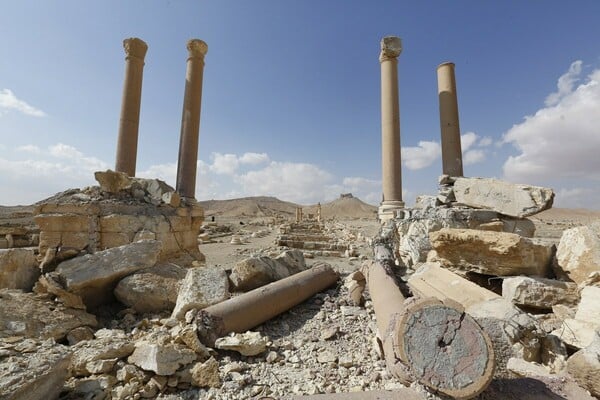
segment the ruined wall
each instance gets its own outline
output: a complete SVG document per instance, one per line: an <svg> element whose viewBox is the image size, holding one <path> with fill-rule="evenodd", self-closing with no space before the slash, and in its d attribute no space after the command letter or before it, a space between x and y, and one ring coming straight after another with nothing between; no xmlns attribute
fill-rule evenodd
<svg viewBox="0 0 600 400"><path fill-rule="evenodd" d="M152 185L147 183L157 181L132 178L133 183L118 187L111 187L107 190L107 186L94 187L62 193L35 208L34 219L40 229L39 252L42 257L50 250L70 248L77 250L85 250L91 253L105 249L119 246L143 239L155 239L162 242L162 249L159 257L159 261L185 256L187 262L204 259L198 249L197 238L204 216L203 209L193 201L184 202L163 195L170 192L168 185Z"/></svg>

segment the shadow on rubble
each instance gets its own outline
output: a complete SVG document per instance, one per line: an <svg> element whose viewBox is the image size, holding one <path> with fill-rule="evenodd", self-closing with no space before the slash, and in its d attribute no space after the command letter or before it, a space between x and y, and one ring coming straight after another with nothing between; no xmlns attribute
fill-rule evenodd
<svg viewBox="0 0 600 400"><path fill-rule="evenodd" d="M530 378L520 378L516 379L494 379L486 390L476 398L480 400L496 400L500 399L507 400L567 400L567 398L560 395L555 392L543 381Z"/></svg>

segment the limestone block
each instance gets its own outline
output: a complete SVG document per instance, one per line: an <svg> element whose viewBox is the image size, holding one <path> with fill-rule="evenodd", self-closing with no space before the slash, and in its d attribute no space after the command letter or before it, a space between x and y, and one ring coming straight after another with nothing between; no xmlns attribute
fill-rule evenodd
<svg viewBox="0 0 600 400"><path fill-rule="evenodd" d="M192 382L193 385L199 387L212 387L217 388L221 387L221 382L219 374L219 363L212 357L203 363L196 363L191 370Z"/></svg>
<svg viewBox="0 0 600 400"><path fill-rule="evenodd" d="M348 295L353 305L358 306L362 304L363 300L363 293L366 286L366 281L365 277L361 271L355 271L348 275L344 280L344 285L348 291Z"/></svg>
<svg viewBox="0 0 600 400"><path fill-rule="evenodd" d="M45 341L32 352L23 352L11 357L0 364L0 398L7 400L40 400L57 399L63 389L64 384L67 377L71 354L68 347L54 343L50 341Z"/></svg>
<svg viewBox="0 0 600 400"><path fill-rule="evenodd" d="M554 194L552 189L527 185L515 184L494 179L482 178L457 178L453 187L457 203L465 204L472 207L493 210L504 215L521 218L533 215L551 207L553 202Z"/></svg>
<svg viewBox="0 0 600 400"><path fill-rule="evenodd" d="M505 232L518 234L524 237L530 238L534 237L535 231L535 227L534 222L527 218L513 218L502 216L501 218L503 225L503 231Z"/></svg>
<svg viewBox="0 0 600 400"><path fill-rule="evenodd" d="M504 223L501 221L491 221L493 222L484 223L476 227L479 230L492 231L499 232L503 232L504 230Z"/></svg>
<svg viewBox="0 0 600 400"><path fill-rule="evenodd" d="M54 303L32 293L24 293L19 290L3 289L0 292L0 337L21 336L45 339L50 338L61 340L72 330L81 326L89 326L94 327L98 324L95 316L79 309L68 308L59 303Z"/></svg>
<svg viewBox="0 0 600 400"><path fill-rule="evenodd" d="M536 363L530 362L517 358L512 358L508 359L507 365L507 369L511 372L520 377L542 377L550 375L549 370L543 366Z"/></svg>
<svg viewBox="0 0 600 400"><path fill-rule="evenodd" d="M192 218L188 216L183 216L173 215L167 217L165 221L169 224L170 230L174 232L179 232L190 231L191 224L192 222Z"/></svg>
<svg viewBox="0 0 600 400"><path fill-rule="evenodd" d="M572 377L584 388L590 391L593 396L600 397L600 333L596 332L590 344L586 347L573 354L567 361L567 370Z"/></svg>
<svg viewBox="0 0 600 400"><path fill-rule="evenodd" d="M89 232L91 222L89 217L84 215L68 214L42 214L34 216L34 221L39 227L41 231L58 232Z"/></svg>
<svg viewBox="0 0 600 400"><path fill-rule="evenodd" d="M145 216L141 218L143 224L143 228L158 233L166 233L176 231L172 227L169 221L168 217L160 215L156 215L152 216Z"/></svg>
<svg viewBox="0 0 600 400"><path fill-rule="evenodd" d="M41 294L48 293L57 297L55 300L60 302L67 307L85 310L86 308L80 296L65 290L58 281L60 276L53 272L42 275L39 279L34 288L34 292Z"/></svg>
<svg viewBox="0 0 600 400"><path fill-rule="evenodd" d="M517 234L466 229L457 229L445 228L439 231L430 233L429 237L433 248L437 254L438 260L445 268L456 268L491 275L503 276L518 275L527 275L544 277L548 274L553 253L552 247L536 243Z"/></svg>
<svg viewBox="0 0 600 400"><path fill-rule="evenodd" d="M134 180L125 173L108 170L106 171L98 171L94 173L95 179L99 183L102 190L111 193L117 193L122 190L126 190L130 188Z"/></svg>
<svg viewBox="0 0 600 400"><path fill-rule="evenodd" d="M136 232L133 238L132 242L134 242L144 240L156 240L156 233L153 232L149 230L143 229L137 232Z"/></svg>
<svg viewBox="0 0 600 400"><path fill-rule="evenodd" d="M229 283L227 275L223 269L216 267L201 267L189 269L181 285L172 317L179 319L183 319L187 311L193 308L202 309L225 300L229 297Z"/></svg>
<svg viewBox="0 0 600 400"><path fill-rule="evenodd" d="M244 333L233 333L228 336L217 339L215 345L216 349L235 351L245 356L254 356L264 352L269 341L268 337L264 337L258 332L251 332L249 331Z"/></svg>
<svg viewBox="0 0 600 400"><path fill-rule="evenodd" d="M176 192L166 192L168 193L164 193L161 197L162 202L172 207L179 207L181 200L180 195Z"/></svg>
<svg viewBox="0 0 600 400"><path fill-rule="evenodd" d="M594 286L587 286L582 289L581 294L581 301L580 301L575 315L575 319L592 323L597 324L600 329L600 287Z"/></svg>
<svg viewBox="0 0 600 400"><path fill-rule="evenodd" d="M87 306L93 307L112 299L112 291L119 280L128 275L141 269L152 267L156 263L161 246L159 241L141 241L105 250L66 261L60 264L56 270L63 281L66 289L81 296Z"/></svg>
<svg viewBox="0 0 600 400"><path fill-rule="evenodd" d="M65 247L81 250L90 245L90 236L88 232L60 232L40 231L40 241L39 250L40 254L44 254L48 248Z"/></svg>
<svg viewBox="0 0 600 400"><path fill-rule="evenodd" d="M159 375L167 376L173 374L181 367L196 361L196 353L192 350L184 346L176 344L166 344L164 345L143 341L135 343L135 349L128 359L128 362L137 366L147 371L152 371Z"/></svg>
<svg viewBox="0 0 600 400"><path fill-rule="evenodd" d="M72 330L68 333L67 338L69 345L71 346L80 342L94 339L94 333L92 329L86 326L87 327L79 327Z"/></svg>
<svg viewBox="0 0 600 400"><path fill-rule="evenodd" d="M557 275L574 281L579 284L583 283L593 272L600 272L600 230L594 228L590 226L582 226L564 230L558 246L556 256L555 271Z"/></svg>
<svg viewBox="0 0 600 400"><path fill-rule="evenodd" d="M94 203L44 203L35 207L34 215L43 214L71 214L91 216L94 215L98 215L100 208L98 204Z"/></svg>
<svg viewBox="0 0 600 400"><path fill-rule="evenodd" d="M289 276L302 271L306 269L306 266L303 253L298 250L289 250L282 253L277 257L273 259L265 256L253 257L238 262L233 268L229 278L234 286L235 290L246 291L262 286L266 284Z"/></svg>
<svg viewBox="0 0 600 400"><path fill-rule="evenodd" d="M132 215L113 214L109 215L100 217L99 222L99 230L103 233L107 233L136 232L143 228L143 217L136 215Z"/></svg>
<svg viewBox="0 0 600 400"><path fill-rule="evenodd" d="M552 334L558 337L569 346L580 349L589 345L592 341L596 332L599 328L598 324L593 323L586 321L582 321L577 319L567 318L562 323L561 327L553 331Z"/></svg>
<svg viewBox="0 0 600 400"><path fill-rule="evenodd" d="M413 292L417 294L421 297L434 297L442 301L449 299L460 304L465 308L488 300L499 299L499 295L476 284L448 270L443 268L437 263L425 263L409 278L408 283Z"/></svg>
<svg viewBox="0 0 600 400"><path fill-rule="evenodd" d="M102 232L100 236L100 249L104 250L125 245L126 245L132 242L132 233L114 232Z"/></svg>
<svg viewBox="0 0 600 400"><path fill-rule="evenodd" d="M186 276L186 269L173 264L163 264L149 268L137 273L127 276L118 283L114 291L115 297L122 303L140 313L144 313L166 311L172 311L176 303L181 280Z"/></svg>
<svg viewBox="0 0 600 400"><path fill-rule="evenodd" d="M521 277L512 277L503 280L502 289L502 296L508 300L515 304L543 309L552 309L552 306L558 304L575 305L579 300L577 285L573 283L541 278Z"/></svg>
<svg viewBox="0 0 600 400"><path fill-rule="evenodd" d="M22 248L16 249L0 250L0 288L19 289L26 291L30 291L35 283L40 274L37 261L36 261L33 249L27 249Z"/></svg>
<svg viewBox="0 0 600 400"><path fill-rule="evenodd" d="M98 372L97 371L107 364L103 361L109 361L108 365L114 365L115 360L123 359L129 356L134 350L134 344L126 337L122 331L116 330L104 330L107 337L102 337L92 340L88 340L82 341L72 346L73 353L73 357L70 368L70 372L75 376L88 376Z"/></svg>

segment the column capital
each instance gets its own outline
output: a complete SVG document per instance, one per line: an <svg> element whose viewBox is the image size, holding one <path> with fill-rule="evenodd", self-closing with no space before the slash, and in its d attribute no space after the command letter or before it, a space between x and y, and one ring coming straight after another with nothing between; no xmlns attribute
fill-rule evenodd
<svg viewBox="0 0 600 400"><path fill-rule="evenodd" d="M389 36L383 38L380 43L381 49L379 58L380 62L396 59L400 54L402 50L402 42L400 38L395 36Z"/></svg>
<svg viewBox="0 0 600 400"><path fill-rule="evenodd" d="M208 45L203 41L199 39L190 39L187 43L187 49L189 53L189 58L203 58L207 53L208 49Z"/></svg>
<svg viewBox="0 0 600 400"><path fill-rule="evenodd" d="M456 65L452 62L444 62L440 64L437 67L438 71L440 68L447 67L454 68L455 66Z"/></svg>
<svg viewBox="0 0 600 400"><path fill-rule="evenodd" d="M143 60L146 54L148 47L146 43L142 40L138 38L128 38L123 41L123 46L126 54L126 58L133 57L138 58Z"/></svg>

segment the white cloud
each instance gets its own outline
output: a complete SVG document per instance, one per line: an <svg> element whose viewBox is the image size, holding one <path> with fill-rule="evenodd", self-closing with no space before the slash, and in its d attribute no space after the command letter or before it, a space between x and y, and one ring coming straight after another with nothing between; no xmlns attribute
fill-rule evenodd
<svg viewBox="0 0 600 400"><path fill-rule="evenodd" d="M270 161L269 156L265 153L257 153L247 152L242 155L239 159L239 163L242 164L255 165L262 164Z"/></svg>
<svg viewBox="0 0 600 400"><path fill-rule="evenodd" d="M575 187L573 188L561 188L556 191L556 199L555 204L561 207L576 208L589 208L591 204L596 207L600 202L600 188L597 187L593 188L588 187L584 188L580 187Z"/></svg>
<svg viewBox="0 0 600 400"><path fill-rule="evenodd" d="M212 171L218 174L230 175L234 175L239 165L239 161L237 155L231 154L212 153L213 162L210 167Z"/></svg>
<svg viewBox="0 0 600 400"><path fill-rule="evenodd" d="M30 145L25 145L17 147L16 150L22 152L26 152L34 154L40 154L42 151L38 146L29 144Z"/></svg>
<svg viewBox="0 0 600 400"><path fill-rule="evenodd" d="M524 121L514 126L503 135L503 143L512 143L520 153L515 156L509 156L502 169L507 180L532 183L542 181L553 183L561 179L583 179L600 180L600 70L595 70L588 76L587 80L572 91L569 88L578 69L577 62L572 64L567 73L560 78L567 76L562 83L559 78L559 94L556 104L540 109L533 115L525 117Z"/></svg>
<svg viewBox="0 0 600 400"><path fill-rule="evenodd" d="M376 205L381 197L381 181L357 176L338 178L315 164L280 161L271 161L264 165L260 165L271 159L264 153L226 154L215 153L211 165L199 160L197 165L196 196L199 200L265 195L275 196L281 199L302 204L313 204L319 201L329 201L338 197L340 193L352 192L355 196ZM93 175L95 171L108 169L109 165L101 160L87 155L73 146L60 143L44 148L40 148L33 145L20 146L14 155L22 158L15 161L0 156L0 185L3 189L0 204L30 204L69 188L82 187L96 184ZM138 169L137 176L145 178L159 178L175 188L176 184L177 163L154 164L142 170ZM240 164L244 166L244 171L238 171Z"/></svg>
<svg viewBox="0 0 600 400"><path fill-rule="evenodd" d="M484 150L478 149L472 149L474 150L469 150L463 153L463 164L466 165L470 165L475 164L484 160L485 160L485 156L486 154Z"/></svg>
<svg viewBox="0 0 600 400"><path fill-rule="evenodd" d="M41 149L33 145L19 146L20 152L14 154L28 154L36 157L14 160L0 157L0 185L3 189L0 199L0 204L30 204L69 188L90 186L95 183L93 173L98 170L104 170L108 168L108 164L96 158L86 156L73 147L65 145L59 143L46 149Z"/></svg>
<svg viewBox="0 0 600 400"><path fill-rule="evenodd" d="M478 139L478 135L476 133L472 132L468 132L462 135L461 136L461 147L463 152L468 150L470 148L476 143Z"/></svg>
<svg viewBox="0 0 600 400"><path fill-rule="evenodd" d="M416 170L428 167L441 156L441 147L439 143L435 141L420 141L417 147L402 147L402 154L401 152L402 161L409 170Z"/></svg>
<svg viewBox="0 0 600 400"><path fill-rule="evenodd" d="M478 146L482 147L486 147L491 145L493 143L493 139L491 137L487 136L482 138L481 138L478 144Z"/></svg>
<svg viewBox="0 0 600 400"><path fill-rule="evenodd" d="M548 107L553 106L557 104L566 96L572 93L575 84L579 79L581 72L582 62L581 60L577 60L570 65L569 70L558 79L557 86L557 91L548 95L545 101L545 105Z"/></svg>
<svg viewBox="0 0 600 400"><path fill-rule="evenodd" d="M337 191L333 186L334 175L311 164L272 161L269 165L262 169L250 171L238 176L237 180L241 185L244 193L251 196L260 195L268 195L275 196L281 199L306 204L318 199L322 200L336 195Z"/></svg>
<svg viewBox="0 0 600 400"><path fill-rule="evenodd" d="M35 108L31 106L24 101L17 98L11 90L7 89L2 89L0 92L0 109L15 110L27 115L37 117L43 117L47 115L46 113L41 110Z"/></svg>
<svg viewBox="0 0 600 400"><path fill-rule="evenodd" d="M359 177L345 177L342 181L343 185L351 188L372 187L377 186L381 186L381 180L375 180Z"/></svg>

